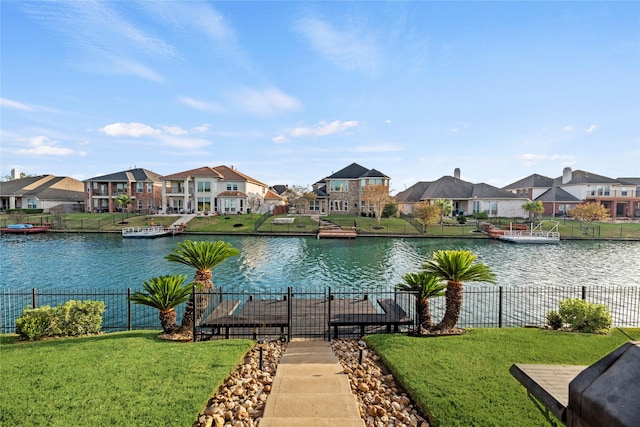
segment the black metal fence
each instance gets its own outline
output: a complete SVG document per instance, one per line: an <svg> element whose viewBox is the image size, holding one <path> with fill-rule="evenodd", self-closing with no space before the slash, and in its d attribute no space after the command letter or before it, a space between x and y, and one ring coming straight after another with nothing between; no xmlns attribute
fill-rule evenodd
<svg viewBox="0 0 640 427"><path fill-rule="evenodd" d="M330 333L330 321L340 317L345 324L339 327L340 336L385 332L393 325L392 320L383 316L391 301L400 308L412 321L416 321L415 294L393 291L334 291L330 288L305 289L300 287L253 292L218 290L205 294L195 293L194 297L208 298L207 310L196 313L196 334L209 337L259 337L269 335L314 338L328 337ZM516 327L545 324L547 312L558 309L558 302L568 298L577 298L610 306L613 327L640 327L640 286L490 286L468 285L464 291L462 312L458 325L462 327ZM11 333L15 331L15 321L26 307L55 306L70 300L103 300L106 305L102 328L106 332L160 328L157 309L131 303L128 299L132 289L112 290L34 289L0 289L0 333ZM445 305L444 296L430 300L432 315L436 322L444 315ZM399 329L405 331L415 326L402 323ZM184 305L177 308L178 320L182 318Z"/></svg>

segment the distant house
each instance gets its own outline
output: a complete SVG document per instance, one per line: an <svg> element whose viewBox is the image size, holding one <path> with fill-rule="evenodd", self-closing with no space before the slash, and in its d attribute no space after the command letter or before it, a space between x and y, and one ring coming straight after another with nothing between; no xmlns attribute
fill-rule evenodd
<svg viewBox="0 0 640 427"><path fill-rule="evenodd" d="M272 210L273 206L284 205L284 199L265 184L240 172L234 168L222 165L215 167L203 167L176 173L162 177L163 188L162 195L162 211L167 213L178 212L236 214L255 212L268 212Z"/></svg>
<svg viewBox="0 0 640 427"><path fill-rule="evenodd" d="M432 203L437 199L450 200L453 208L452 215L469 215L481 212L487 213L491 217L501 216L506 217L524 217L525 213L521 206L528 200L527 196L514 194L510 192L484 183L476 184L469 182L460 179L460 170L456 168L453 176L444 176L435 181L429 182L419 182L399 193L395 196L399 214L411 215L415 206L423 202Z"/></svg>
<svg viewBox="0 0 640 427"><path fill-rule="evenodd" d="M131 209L139 211L157 211L160 206L162 194L162 185L159 174L142 168L137 168L96 177L85 180L85 203L87 212L114 212L120 209L114 199L123 194L128 196L132 199Z"/></svg>
<svg viewBox="0 0 640 427"><path fill-rule="evenodd" d="M11 209L42 209L46 213L59 213L82 212L84 207L84 187L82 182L69 177L58 177L51 175L42 175L19 178L13 175L11 180L0 182L0 205L2 212Z"/></svg>
<svg viewBox="0 0 640 427"><path fill-rule="evenodd" d="M517 194L525 194L535 201L541 201L545 209L544 214L553 216L564 215L572 208L582 203L589 202L598 202L608 209L612 218L623 217L640 217L640 178L623 178L615 179L580 170L573 171L570 167L565 167L561 176L554 179L537 175L531 175L502 188Z"/></svg>
<svg viewBox="0 0 640 427"><path fill-rule="evenodd" d="M371 208L363 199L364 188L368 185L383 185L389 188L390 178L383 173L374 169L368 169L356 163L352 163L346 167L330 175L314 184L313 188L316 198L308 201L309 205L309 211L324 214L347 214L356 215L369 212Z"/></svg>

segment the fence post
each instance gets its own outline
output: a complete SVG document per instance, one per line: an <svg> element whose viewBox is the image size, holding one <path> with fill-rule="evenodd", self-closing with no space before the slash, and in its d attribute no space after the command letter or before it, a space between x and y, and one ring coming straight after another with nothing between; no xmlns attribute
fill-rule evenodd
<svg viewBox="0 0 640 427"><path fill-rule="evenodd" d="M32 288L32 308L37 308L36 299L36 288Z"/></svg>
<svg viewBox="0 0 640 427"><path fill-rule="evenodd" d="M194 284L192 290L192 294L193 314L192 342L196 342L196 328L197 330L196 321L196 317L197 319L196 312L197 307L196 304L196 292L197 288Z"/></svg>
<svg viewBox="0 0 640 427"><path fill-rule="evenodd" d="M582 286L581 289L582 289L582 293L581 297L582 295L582 300L586 300L586 286Z"/></svg>
<svg viewBox="0 0 640 427"><path fill-rule="evenodd" d="M331 330L330 326L331 316L331 306L332 300L331 287L328 287L327 311L327 326L328 332L327 337L328 341L331 341Z"/></svg>
<svg viewBox="0 0 640 427"><path fill-rule="evenodd" d="M132 306L130 298L131 294L131 288L127 288L127 330L130 331L132 330Z"/></svg>
<svg viewBox="0 0 640 427"><path fill-rule="evenodd" d="M498 321L498 327L502 329L503 321L503 288L501 285L499 288L499 297L498 316L499 316Z"/></svg>
<svg viewBox="0 0 640 427"><path fill-rule="evenodd" d="M292 332L292 288L288 286L287 291L287 321L288 325L287 332L287 342L291 342Z"/></svg>

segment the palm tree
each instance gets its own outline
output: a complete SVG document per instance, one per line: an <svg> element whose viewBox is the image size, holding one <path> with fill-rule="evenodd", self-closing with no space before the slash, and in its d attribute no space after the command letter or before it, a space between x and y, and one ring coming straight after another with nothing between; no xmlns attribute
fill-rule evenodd
<svg viewBox="0 0 640 427"><path fill-rule="evenodd" d="M172 333L177 329L175 307L190 299L192 288L192 284L184 284L187 275L168 275L151 278L143 284L144 292L134 292L128 299L134 303L149 306L160 310L159 317L164 333Z"/></svg>
<svg viewBox="0 0 640 427"><path fill-rule="evenodd" d="M527 201L521 206L524 211L528 212L530 221L534 221L538 215L544 213L544 207L541 201Z"/></svg>
<svg viewBox="0 0 640 427"><path fill-rule="evenodd" d="M124 211L127 206L132 203L132 199L126 194L122 194L114 198L115 203L122 209L123 215L123 219L121 223L121 224L124 223L125 215Z"/></svg>
<svg viewBox="0 0 640 427"><path fill-rule="evenodd" d="M212 276L211 270L229 257L239 255L240 251L229 243L221 241L195 241L188 240L178 243L178 247L173 249L173 252L164 257L171 262L177 262L195 268L194 283L199 290L210 291L214 290L214 285L211 280ZM195 307L192 299L188 300L179 332L187 334L193 330L195 309L202 314L208 303L208 299L206 295L200 295Z"/></svg>
<svg viewBox="0 0 640 427"><path fill-rule="evenodd" d="M432 326L429 298L443 296L447 285L439 279L422 271L415 273L408 273L402 276L404 283L397 284L396 288L404 291L417 292L418 321L420 329L430 329Z"/></svg>
<svg viewBox="0 0 640 427"><path fill-rule="evenodd" d="M440 223L443 223L443 220L444 216L449 216L453 209L452 201L447 199L437 199L435 200L434 201L434 205L438 207L440 210Z"/></svg>
<svg viewBox="0 0 640 427"><path fill-rule="evenodd" d="M445 291L446 303L445 314L441 322L431 330L453 332L456 324L459 319L461 311L463 296L463 282L468 281L496 283L496 277L489 267L480 263L473 264L478 256L467 250L440 250L433 253L433 259L426 261L423 266L424 272L447 282L446 293Z"/></svg>

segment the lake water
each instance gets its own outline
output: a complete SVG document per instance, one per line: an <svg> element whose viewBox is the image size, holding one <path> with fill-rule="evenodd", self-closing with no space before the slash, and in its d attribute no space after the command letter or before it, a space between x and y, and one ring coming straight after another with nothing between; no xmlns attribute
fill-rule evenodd
<svg viewBox="0 0 640 427"><path fill-rule="evenodd" d="M0 268L2 280L0 288L11 289L25 288L114 289L139 289L144 281L159 275L185 273L191 278L195 271L179 264L169 262L164 258L181 240L225 240L240 250L241 256L229 259L213 270L213 281L217 287L250 291L291 287L298 289L330 286L334 289L387 290L400 282L402 274L419 270L421 264L437 249L468 249L477 254L480 261L490 266L497 275L499 286L551 285L602 285L606 286L629 285L640 286L640 242L564 241L557 245L518 245L479 239L398 238L362 237L352 240L317 239L312 237L220 236L180 236L150 240L140 239L122 239L119 235L47 233L33 236L5 235L0 238Z"/></svg>

